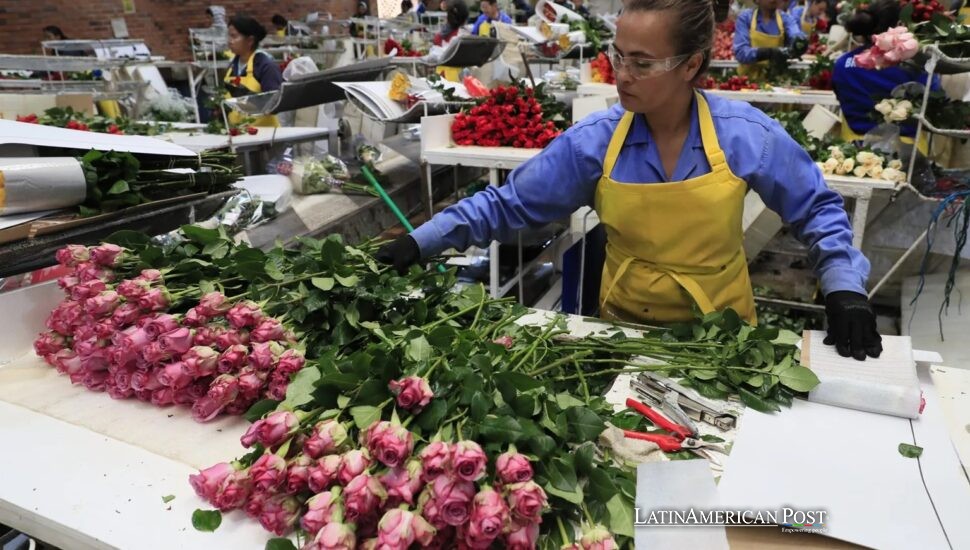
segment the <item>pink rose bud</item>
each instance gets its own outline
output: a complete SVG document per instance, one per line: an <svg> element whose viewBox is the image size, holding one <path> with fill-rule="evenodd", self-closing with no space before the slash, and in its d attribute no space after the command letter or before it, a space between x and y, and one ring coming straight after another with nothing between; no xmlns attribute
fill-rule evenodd
<svg viewBox="0 0 970 550"><path fill-rule="evenodd" d="M201 315L208 317L218 317L229 310L232 307L223 293L219 292L210 292L201 297L199 304L196 308Z"/></svg>
<svg viewBox="0 0 970 550"><path fill-rule="evenodd" d="M127 303L123 303L116 308L112 313L112 322L116 328L121 329L134 325L141 316L141 312L137 305L138 304Z"/></svg>
<svg viewBox="0 0 970 550"><path fill-rule="evenodd" d="M357 449L343 454L339 471L337 477L341 484L347 485L353 479L364 472L371 465L371 460L368 454L364 451Z"/></svg>
<svg viewBox="0 0 970 550"><path fill-rule="evenodd" d="M249 495L243 506L243 509L247 516L254 518L258 518L262 511L263 506L274 494L260 492L256 491L252 491Z"/></svg>
<svg viewBox="0 0 970 550"><path fill-rule="evenodd" d="M74 351L67 349L56 352L53 356L53 362L56 369L63 374L76 374L82 371L81 359Z"/></svg>
<svg viewBox="0 0 970 550"><path fill-rule="evenodd" d="M147 281L156 281L161 280L162 274L160 270L156 269L145 269L140 272L139 277Z"/></svg>
<svg viewBox="0 0 970 550"><path fill-rule="evenodd" d="M188 374L194 378L198 378L211 375L215 373L219 357L219 353L210 347L204 346L194 346L184 353L182 360Z"/></svg>
<svg viewBox="0 0 970 550"><path fill-rule="evenodd" d="M123 261L125 249L115 244L106 243L91 249L90 254L91 260L96 264L107 267L114 267L118 265Z"/></svg>
<svg viewBox="0 0 970 550"><path fill-rule="evenodd" d="M153 288L137 299L137 303L142 310L149 312L165 311L169 306L170 300L165 290L158 288Z"/></svg>
<svg viewBox="0 0 970 550"><path fill-rule="evenodd" d="M530 461L526 456L514 451L509 451L500 455L496 461L496 472L499 479L503 484L508 484L519 483L531 480L533 476L533 470Z"/></svg>
<svg viewBox="0 0 970 550"><path fill-rule="evenodd" d="M159 365L172 358L172 354L165 349L159 341L149 342L142 350L141 353L142 358L150 365Z"/></svg>
<svg viewBox="0 0 970 550"><path fill-rule="evenodd" d="M162 388L152 392L151 401L152 404L159 407L166 407L175 403L175 390L171 388Z"/></svg>
<svg viewBox="0 0 970 550"><path fill-rule="evenodd" d="M524 523L540 523L542 513L547 505L547 496L542 488L532 480L525 482L508 485L505 489L507 493L508 504L512 514L517 521Z"/></svg>
<svg viewBox="0 0 970 550"><path fill-rule="evenodd" d="M386 511L378 525L378 547L387 550L407 550L415 541L413 522L416 515L412 511L396 508Z"/></svg>
<svg viewBox="0 0 970 550"><path fill-rule="evenodd" d="M235 373L247 363L247 347L241 344L237 344L229 347L221 354L217 362L217 371L222 374Z"/></svg>
<svg viewBox="0 0 970 550"><path fill-rule="evenodd" d="M86 246L78 245L68 245L63 248L58 250L55 255L56 259L61 266L70 267L75 267L81 263L89 261L90 257L90 252Z"/></svg>
<svg viewBox="0 0 970 550"><path fill-rule="evenodd" d="M270 318L266 318L259 322L255 329L251 331L250 335L252 342L260 342L281 341L285 340L285 330L278 320Z"/></svg>
<svg viewBox="0 0 970 550"><path fill-rule="evenodd" d="M437 534L437 530L424 518L420 515L414 514L412 518L412 527L414 534L414 540L424 548L429 547L433 542Z"/></svg>
<svg viewBox="0 0 970 550"><path fill-rule="evenodd" d="M315 463L311 458L305 455L298 455L289 462L287 467L285 487L288 494L293 494L308 489L309 467Z"/></svg>
<svg viewBox="0 0 970 550"><path fill-rule="evenodd" d="M500 494L490 487L487 487L475 495L470 518L464 538L466 544L473 548L486 549L504 532L509 523L509 511L505 501Z"/></svg>
<svg viewBox="0 0 970 550"><path fill-rule="evenodd" d="M97 265L92 262L85 262L75 267L75 273L76 275L82 283L84 282L97 280L105 282L111 282L114 278L114 274L112 270Z"/></svg>
<svg viewBox="0 0 970 550"><path fill-rule="evenodd" d="M180 362L165 364L158 376L158 380L164 386L176 390L186 388L194 379L184 371L184 365Z"/></svg>
<svg viewBox="0 0 970 550"><path fill-rule="evenodd" d="M289 411L278 411L252 424L245 434L241 438L242 447L248 448L257 442L261 444L266 448L276 447L291 437L299 427L299 420L295 414Z"/></svg>
<svg viewBox="0 0 970 550"><path fill-rule="evenodd" d="M538 523L530 523L519 525L513 523L507 536L504 545L507 550L535 550L540 528Z"/></svg>
<svg viewBox="0 0 970 550"><path fill-rule="evenodd" d="M227 330L223 330L218 333L215 339L216 346L222 349L227 349L236 345L248 345L249 341L248 335L245 331Z"/></svg>
<svg viewBox="0 0 970 550"><path fill-rule="evenodd" d="M212 382L206 396L196 402L192 407L193 413L193 417L200 422L205 422L214 418L230 403L235 400L239 392L238 384L238 380L234 377L230 375L221 375Z"/></svg>
<svg viewBox="0 0 970 550"><path fill-rule="evenodd" d="M198 309L197 307L189 310L182 318L182 324L189 327L200 327L209 322L209 318L199 313Z"/></svg>
<svg viewBox="0 0 970 550"><path fill-rule="evenodd" d="M347 524L339 523L329 523L320 530L312 541L306 545L300 550L354 550L358 547L354 529Z"/></svg>
<svg viewBox="0 0 970 550"><path fill-rule="evenodd" d="M263 317L262 311L257 304L251 301L245 301L232 306L226 313L226 318L232 326L238 329L257 326Z"/></svg>
<svg viewBox="0 0 970 550"><path fill-rule="evenodd" d="M235 472L235 468L230 463L220 463L200 471L198 474L193 474L189 476L190 483L198 496L203 499L211 503L213 502L216 494L222 484L231 473Z"/></svg>
<svg viewBox="0 0 970 550"><path fill-rule="evenodd" d="M199 346L215 346L218 332L210 326L205 326L197 329L195 336L194 343Z"/></svg>
<svg viewBox="0 0 970 550"><path fill-rule="evenodd" d="M259 457L253 464L250 469L249 475L253 482L255 489L262 492L272 492L283 485L286 479L287 464L283 458L271 453L266 453Z"/></svg>
<svg viewBox="0 0 970 550"><path fill-rule="evenodd" d="M216 494L213 503L215 507L222 511L227 511L241 508L247 501L252 492L252 482L247 471L234 471L224 480Z"/></svg>
<svg viewBox="0 0 970 550"><path fill-rule="evenodd" d="M133 279L127 279L118 284L117 289L118 292L129 301L136 301L147 293L150 288L150 283L144 279L138 278Z"/></svg>
<svg viewBox="0 0 970 550"><path fill-rule="evenodd" d="M422 476L423 481L428 482L434 481L438 477L450 471L452 451L448 443L440 441L434 441L424 448L420 455L423 467Z"/></svg>
<svg viewBox="0 0 970 550"><path fill-rule="evenodd" d="M159 339L160 344L164 350L174 357L180 356L189 350L192 346L194 338L192 330L188 328L182 327L163 334Z"/></svg>
<svg viewBox="0 0 970 550"><path fill-rule="evenodd" d="M258 519L263 528L281 537L290 530L296 522L299 516L301 508L300 502L296 498L280 494L272 497L263 503L262 509Z"/></svg>
<svg viewBox="0 0 970 550"><path fill-rule="evenodd" d="M582 550L614 550L619 547L608 530L603 525L596 525L587 531L584 531L578 545Z"/></svg>
<svg viewBox="0 0 970 550"><path fill-rule="evenodd" d="M397 406L416 414L429 404L434 395L426 379L416 376L409 376L399 380L394 380L389 383L389 388L393 394L397 396Z"/></svg>
<svg viewBox="0 0 970 550"><path fill-rule="evenodd" d="M96 318L99 318L111 314L120 303L120 297L117 292L110 290L106 290L93 297L87 299L84 304L84 308L86 312Z"/></svg>
<svg viewBox="0 0 970 550"><path fill-rule="evenodd" d="M309 468L308 479L308 484L311 491L317 493L325 490L337 481L338 476L342 463L342 459L341 455L327 455L317 460L316 463Z"/></svg>
<svg viewBox="0 0 970 550"><path fill-rule="evenodd" d="M268 371L272 369L276 363L277 359L282 351L282 347L277 342L257 342L252 344L252 348L249 354L248 363L255 368L262 371Z"/></svg>
<svg viewBox="0 0 970 550"><path fill-rule="evenodd" d="M275 369L282 374L288 376L294 374L302 369L305 364L305 358L302 352L292 349L290 349L285 351L280 355Z"/></svg>
<svg viewBox="0 0 970 550"><path fill-rule="evenodd" d="M343 505L341 497L341 489L338 487L333 488L335 489L317 494L309 499L306 503L308 509L301 520L301 527L311 535L315 535L323 528L337 519L343 517Z"/></svg>
<svg viewBox="0 0 970 550"><path fill-rule="evenodd" d="M128 349L137 354L144 350L152 342L152 338L148 334L146 330L135 326L131 326L117 333L117 340L113 335L112 340L114 346Z"/></svg>
<svg viewBox="0 0 970 550"><path fill-rule="evenodd" d="M240 394L247 399L254 401L258 399L266 383L266 374L256 370L249 366L245 366L239 371L237 377L239 381Z"/></svg>
<svg viewBox="0 0 970 550"><path fill-rule="evenodd" d="M413 506L417 495L423 484L421 477L421 461L417 459L411 459L404 466L388 470L379 478L388 495L388 505L392 507L405 503Z"/></svg>
<svg viewBox="0 0 970 550"><path fill-rule="evenodd" d="M348 482L344 489L345 517L349 523L359 523L370 517L376 516L378 509L386 499L386 493L380 482L374 477L367 474L360 474Z"/></svg>
<svg viewBox="0 0 970 550"><path fill-rule="evenodd" d="M493 340L493 343L500 345L506 348L506 350L510 350L514 344L514 339L510 336L506 335L497 338Z"/></svg>
<svg viewBox="0 0 970 550"><path fill-rule="evenodd" d="M413 434L407 429L400 425L395 425L387 421L378 421L368 428L366 445L371 455L388 467L394 468L402 464L410 455L413 449Z"/></svg>
<svg viewBox="0 0 970 550"><path fill-rule="evenodd" d="M60 288L65 291L66 294L70 295L71 291L76 285L80 283L80 279L72 275L65 275L57 279L57 283Z"/></svg>
<svg viewBox="0 0 970 550"><path fill-rule="evenodd" d="M156 314L147 321L144 328L152 340L156 340L161 336L179 328L179 324L177 318L169 314Z"/></svg>
<svg viewBox="0 0 970 550"><path fill-rule="evenodd" d="M94 327L96 336L100 339L105 340L110 340L113 335L117 333L117 329L114 325L110 318L104 318L97 322Z"/></svg>
<svg viewBox="0 0 970 550"><path fill-rule="evenodd" d="M267 398L279 401L284 401L290 379L289 375L282 375L275 371L270 377L266 395Z"/></svg>
<svg viewBox="0 0 970 550"><path fill-rule="evenodd" d="M462 441L455 444L453 448L452 461L452 466L456 476L465 481L476 481L484 476L487 459L485 454L481 447L476 442L470 441Z"/></svg>
<svg viewBox="0 0 970 550"><path fill-rule="evenodd" d="M475 496L475 488L474 483L457 479L451 479L445 476L440 476L432 483L432 496L440 510L441 519L448 525L457 526L465 524L469 519L473 500Z"/></svg>
<svg viewBox="0 0 970 550"><path fill-rule="evenodd" d="M65 337L58 333L50 331L40 334L34 343L34 349L38 356L44 357L50 354L55 354L60 351L67 348L67 341Z"/></svg>
<svg viewBox="0 0 970 550"><path fill-rule="evenodd" d="M418 498L417 508L421 511L422 515L432 526L438 530L438 538L442 537L446 531L453 530L444 520L440 504L434 497L433 488L433 484L427 484L424 488Z"/></svg>
<svg viewBox="0 0 970 550"><path fill-rule="evenodd" d="M72 299L76 301L83 301L98 295L106 290L106 284L100 280L95 279L80 283L72 288L71 293Z"/></svg>
<svg viewBox="0 0 970 550"><path fill-rule="evenodd" d="M306 454L313 458L318 458L327 454L338 453L342 452L346 447L349 442L349 437L347 432L343 425L333 419L322 421L317 423L314 427L309 438L304 442L303 449Z"/></svg>
<svg viewBox="0 0 970 550"><path fill-rule="evenodd" d="M145 391L151 392L151 391L162 388L162 384L158 380L158 373L154 370L150 371L144 370L136 370L131 376L131 386L136 392Z"/></svg>

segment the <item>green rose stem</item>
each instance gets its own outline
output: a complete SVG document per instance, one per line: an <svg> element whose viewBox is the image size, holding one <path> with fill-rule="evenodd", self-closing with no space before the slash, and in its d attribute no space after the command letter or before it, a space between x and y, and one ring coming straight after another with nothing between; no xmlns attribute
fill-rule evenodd
<svg viewBox="0 0 970 550"><path fill-rule="evenodd" d="M771 374L758 369L740 367L720 366L695 366L683 364L676 365L655 365L626 369L626 368L595 371L585 373L585 377L595 377L614 374L634 373L650 371L667 370L687 369L694 370L732 370L750 372L758 374ZM577 379L576 374L567 376L556 378L557 381L564 381ZM593 360L591 362L630 363L620 360Z"/></svg>
<svg viewBox="0 0 970 550"><path fill-rule="evenodd" d="M564 364L578 360L591 355L594 351L587 349L572 354L561 358L541 368L527 373L528 376L535 377L560 367Z"/></svg>
<svg viewBox="0 0 970 550"><path fill-rule="evenodd" d="M580 364L574 360L573 363L575 367L578 376L581 383L581 387L586 403L588 404L590 400L590 395L587 383Z"/></svg>
<svg viewBox="0 0 970 550"><path fill-rule="evenodd" d="M562 535L563 544L565 545L570 543L571 539L568 535L563 522L561 516L557 516L556 520L561 537Z"/></svg>

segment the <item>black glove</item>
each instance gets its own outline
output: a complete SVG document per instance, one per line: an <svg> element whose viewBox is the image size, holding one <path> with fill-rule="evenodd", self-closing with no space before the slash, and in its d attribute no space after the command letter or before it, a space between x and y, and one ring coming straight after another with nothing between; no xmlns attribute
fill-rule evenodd
<svg viewBox="0 0 970 550"><path fill-rule="evenodd" d="M881 338L876 329L876 317L866 296L850 291L835 291L825 297L828 332L823 344L835 345L837 352L844 357L851 356L857 360L865 360L866 356L879 357L882 351Z"/></svg>
<svg viewBox="0 0 970 550"><path fill-rule="evenodd" d="M409 235L405 235L381 247L376 253L375 258L380 262L384 264L393 266L396 271L400 274L405 274L410 266L414 264L420 260L420 250L417 243L414 238Z"/></svg>
<svg viewBox="0 0 970 550"><path fill-rule="evenodd" d="M758 48L756 51L756 61L775 61L781 59L787 60L787 53L780 48Z"/></svg>
<svg viewBox="0 0 970 550"><path fill-rule="evenodd" d="M800 59L803 54L807 51L809 43L806 38L799 38L794 40L790 49L789 50L789 58L794 59Z"/></svg>

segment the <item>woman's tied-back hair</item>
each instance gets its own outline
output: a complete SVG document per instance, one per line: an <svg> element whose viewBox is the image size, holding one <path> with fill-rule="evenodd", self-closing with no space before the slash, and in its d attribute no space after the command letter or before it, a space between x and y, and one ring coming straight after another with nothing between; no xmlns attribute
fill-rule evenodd
<svg viewBox="0 0 970 550"><path fill-rule="evenodd" d="M704 55L702 63L694 78L701 76L706 72L710 64L714 33L715 21L715 5L727 4L721 0L627 0L624 5L623 14L630 13L652 11L672 11L678 25L672 30L677 48L677 55L700 53Z"/></svg>

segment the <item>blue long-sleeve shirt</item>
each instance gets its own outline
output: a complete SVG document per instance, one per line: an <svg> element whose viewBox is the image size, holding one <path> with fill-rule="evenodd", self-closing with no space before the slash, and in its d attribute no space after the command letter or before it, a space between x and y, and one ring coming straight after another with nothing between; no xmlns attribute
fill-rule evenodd
<svg viewBox="0 0 970 550"><path fill-rule="evenodd" d="M754 13L754 9L746 9L737 16L733 47L734 58L739 62L747 64L756 62L757 49L751 45L750 26ZM806 37L801 30L799 22L786 13L780 13L784 27L785 45L791 45L794 40ZM765 21L760 15L756 24L756 31L771 35L778 35L779 31L776 18L772 17L769 21Z"/></svg>
<svg viewBox="0 0 970 550"><path fill-rule="evenodd" d="M476 20L471 31L472 35L477 36L481 25L485 23L490 23L497 20L490 19L486 14L482 13ZM500 11L497 21L503 23L512 24L512 20L510 16L503 11Z"/></svg>
<svg viewBox="0 0 970 550"><path fill-rule="evenodd" d="M825 292L847 290L865 294L864 286L869 273L869 262L852 244L852 231L840 196L826 186L821 172L804 150L775 121L749 104L706 94L718 139L733 173L745 181L792 229L796 237L809 246L809 256ZM566 218L580 206L593 205L596 186L602 174L605 150L624 112L620 105L591 115L551 142L543 151L510 173L505 186L488 188L444 210L411 233L425 258L451 248L462 250L473 244L483 246L493 240L513 242L517 231ZM613 170L612 179L626 183L668 182L657 145L643 116L636 116ZM690 129L670 181L682 181L711 172L703 147L695 102Z"/></svg>

